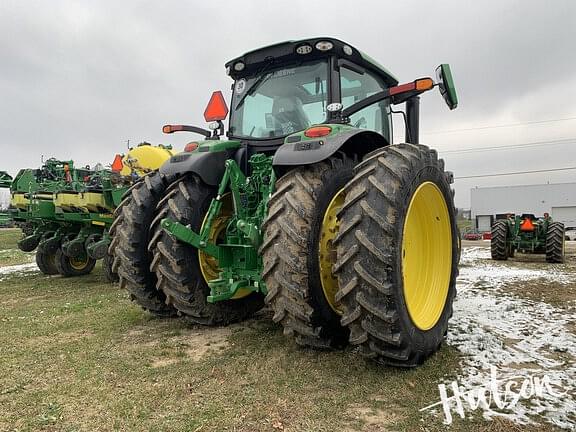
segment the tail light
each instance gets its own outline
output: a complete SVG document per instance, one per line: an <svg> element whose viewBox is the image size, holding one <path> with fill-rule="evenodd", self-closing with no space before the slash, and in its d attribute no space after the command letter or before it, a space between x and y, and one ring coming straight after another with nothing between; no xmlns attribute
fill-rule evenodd
<svg viewBox="0 0 576 432"><path fill-rule="evenodd" d="M184 150L186 152L191 152L197 149L199 145L197 142L191 142L185 145Z"/></svg>
<svg viewBox="0 0 576 432"><path fill-rule="evenodd" d="M331 127L327 126L313 126L304 131L304 135L309 138L316 138L325 136L330 134L332 130Z"/></svg>

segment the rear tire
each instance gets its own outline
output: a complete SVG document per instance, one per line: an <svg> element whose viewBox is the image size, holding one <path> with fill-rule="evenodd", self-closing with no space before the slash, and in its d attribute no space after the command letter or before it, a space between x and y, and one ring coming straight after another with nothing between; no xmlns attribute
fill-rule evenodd
<svg viewBox="0 0 576 432"><path fill-rule="evenodd" d="M435 151L421 145L401 144L386 147L370 154L355 170L355 176L345 187L345 202L340 212L340 228L336 240L338 261L334 266L340 288L336 295L344 307L341 323L350 329L350 343L358 347L362 355L384 364L402 367L415 367L438 350L446 334L456 291L458 252L458 237L453 195L449 185L449 176ZM420 250L424 250L421 261L413 262ZM424 298L422 303L418 297L420 289ZM429 205L428 192L432 197ZM404 266L411 268L405 272Z"/></svg>
<svg viewBox="0 0 576 432"><path fill-rule="evenodd" d="M548 226L546 237L546 261L550 263L564 263L565 247L565 231L564 224L559 222L551 222Z"/></svg>
<svg viewBox="0 0 576 432"><path fill-rule="evenodd" d="M174 182L168 189L166 195L159 204L157 214L152 224L154 233L149 248L154 257L151 266L157 277L157 288L165 294L167 302L195 323L205 325L223 325L243 320L262 308L263 300L261 293L252 293L245 297L212 303L207 303L207 297L210 293L210 289L202 273L200 266L198 249L177 240L168 234L160 225L162 218L168 218L190 226L194 231L199 232L212 199L216 196L217 189L206 185L194 175L188 175Z"/></svg>
<svg viewBox="0 0 576 432"><path fill-rule="evenodd" d="M35 258L36 259L36 263L39 269L43 274L48 275L53 275L60 274L56 265L56 258L54 253L49 253L41 250L37 250Z"/></svg>
<svg viewBox="0 0 576 432"><path fill-rule="evenodd" d="M148 250L148 246L151 236L150 228L155 215L156 207L166 190L166 183L158 172L153 172L134 184L127 192L115 212L115 220L110 229L112 240L108 252L114 255L114 261L111 270L118 273L121 288L126 289L130 294L130 298L146 310L158 316L165 317L175 316L178 312L171 306L166 304L166 297L162 291L157 290L156 285L157 281L156 276L150 269L152 255Z"/></svg>
<svg viewBox="0 0 576 432"><path fill-rule="evenodd" d="M297 168L289 172L276 182L276 191L270 199L268 216L263 225L264 231L264 242L261 248L264 264L263 277L269 290L265 300L275 311L273 320L282 324L286 335L293 336L298 345L324 349L341 347L347 344L349 330L340 324L340 314L334 310L324 293L321 278L319 245L324 216L333 198L353 176L353 160L344 155L316 164ZM336 279L332 284L337 286Z"/></svg>
<svg viewBox="0 0 576 432"><path fill-rule="evenodd" d="M63 253L62 249L57 249L55 256L55 263L58 270L58 273L64 277L73 277L82 276L90 273L95 268L96 260L87 256L80 259L68 257Z"/></svg>
<svg viewBox="0 0 576 432"><path fill-rule="evenodd" d="M511 248L508 244L508 222L505 220L498 220L492 225L491 232L491 256L493 260L507 260L508 256L513 256L513 251L511 252L510 248Z"/></svg>

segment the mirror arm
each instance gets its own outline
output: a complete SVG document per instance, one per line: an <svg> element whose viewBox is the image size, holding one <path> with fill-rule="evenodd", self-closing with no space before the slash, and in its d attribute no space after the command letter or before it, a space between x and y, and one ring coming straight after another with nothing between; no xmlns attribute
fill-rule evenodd
<svg viewBox="0 0 576 432"><path fill-rule="evenodd" d="M342 111L342 117L347 118L352 115L366 107L390 97L389 89L386 90L376 93L350 106Z"/></svg>

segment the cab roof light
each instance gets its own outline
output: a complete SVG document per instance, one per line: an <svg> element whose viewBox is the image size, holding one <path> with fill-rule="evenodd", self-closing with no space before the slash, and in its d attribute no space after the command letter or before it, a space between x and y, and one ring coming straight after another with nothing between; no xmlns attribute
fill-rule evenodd
<svg viewBox="0 0 576 432"><path fill-rule="evenodd" d="M204 117L207 122L222 121L227 117L229 111L223 95L221 91L215 91L212 95L204 113Z"/></svg>
<svg viewBox="0 0 576 432"><path fill-rule="evenodd" d="M315 44L315 48L319 50L320 51L328 51L332 49L333 47L333 43L329 41L320 41Z"/></svg>
<svg viewBox="0 0 576 432"><path fill-rule="evenodd" d="M325 136L330 134L332 131L331 127L327 126L313 126L304 131L304 135L309 138L316 138Z"/></svg>
<svg viewBox="0 0 576 432"><path fill-rule="evenodd" d="M303 55L311 53L313 49L311 48L313 47L308 44L304 44L299 46L295 50L297 54Z"/></svg>

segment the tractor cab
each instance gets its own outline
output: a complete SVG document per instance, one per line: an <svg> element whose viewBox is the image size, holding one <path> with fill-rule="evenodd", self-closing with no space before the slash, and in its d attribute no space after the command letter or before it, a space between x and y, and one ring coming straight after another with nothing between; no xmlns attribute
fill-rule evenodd
<svg viewBox="0 0 576 432"><path fill-rule="evenodd" d="M392 143L391 105L406 103L406 111L403 116L405 122L406 142L419 143L419 95L437 85L451 110L458 105L449 65L440 65L437 70L437 84L430 78L422 78L399 86L397 78L371 58L345 42L331 38L317 38L297 41L288 41L251 51L226 63L226 72L233 79L231 100L229 109L221 92L214 92L204 114L212 132L195 126L165 125L163 132L189 131L204 135L205 141L189 143L188 150L208 151L206 147L223 148L214 142L224 135L224 121L229 114L227 136L230 143L223 146L244 148L238 157L239 165L245 168L247 159L253 154L259 152L275 155L274 166L319 162L339 150L356 155L361 144L364 154ZM184 172L179 168L185 156L175 156L169 172ZM322 133L306 131L318 125L328 125ZM311 151L304 158L301 150Z"/></svg>
<svg viewBox="0 0 576 432"><path fill-rule="evenodd" d="M356 49L345 43L335 39L322 38L280 43L247 53L226 63L227 72L234 80L232 98L229 137L251 141L257 145L263 141L277 141L280 145L286 136L302 131L315 124L343 122L338 111L398 84L398 80L392 74ZM388 100L381 100L363 109L347 119L348 123L360 128L372 130L379 133L390 143L390 104Z"/></svg>

